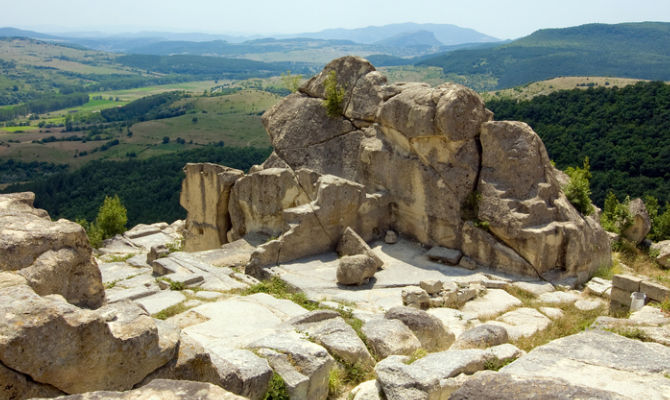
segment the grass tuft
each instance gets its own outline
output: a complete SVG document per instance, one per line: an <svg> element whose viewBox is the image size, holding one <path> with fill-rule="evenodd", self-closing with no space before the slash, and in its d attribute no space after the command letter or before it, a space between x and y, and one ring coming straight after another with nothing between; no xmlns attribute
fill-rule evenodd
<svg viewBox="0 0 670 400"><path fill-rule="evenodd" d="M290 398L284 381L278 373L273 373L268 389L264 398L264 400L289 400Z"/></svg>
<svg viewBox="0 0 670 400"><path fill-rule="evenodd" d="M425 349L422 348L416 349L412 355L410 355L409 359L405 360L404 363L409 365L422 358L429 354L428 353Z"/></svg>

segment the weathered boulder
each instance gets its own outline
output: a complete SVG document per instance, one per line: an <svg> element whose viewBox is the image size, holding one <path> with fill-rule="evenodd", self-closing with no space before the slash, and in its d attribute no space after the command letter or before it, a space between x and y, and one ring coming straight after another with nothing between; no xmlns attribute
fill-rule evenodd
<svg viewBox="0 0 670 400"><path fill-rule="evenodd" d="M182 184L180 203L188 212L185 226L184 239L184 250L189 251L205 250L219 247L222 243L227 243L226 235L229 229L228 205L231 189L234 182L243 175L242 171L209 163L195 164L188 163L184 169L186 177Z"/></svg>
<svg viewBox="0 0 670 400"><path fill-rule="evenodd" d="M478 204L478 218L487 222L491 232L532 266L532 270L525 271L529 275L535 273L555 279L562 275L576 276L579 282L585 282L599 266L609 265L611 259L609 242L605 232L593 218L580 215L563 194L554 168L539 137L528 125L518 122L486 122L482 127L480 138L482 149L482 164L478 188L481 194ZM476 260L475 255L465 253Z"/></svg>
<svg viewBox="0 0 670 400"><path fill-rule="evenodd" d="M449 399L454 400L468 400L472 399L491 400L520 400L543 399L562 400L585 399L622 400L630 398L615 393L595 388L571 383L563 379L550 377L520 377L505 373L498 373L491 371L486 371L476 374L465 382Z"/></svg>
<svg viewBox="0 0 670 400"><path fill-rule="evenodd" d="M658 252L658 255L656 257L656 261L661 265L665 267L670 267L670 240L666 240L654 244L650 247Z"/></svg>
<svg viewBox="0 0 670 400"><path fill-rule="evenodd" d="M412 307L420 309L428 309L431 305L431 300L432 300L427 291L420 287L407 287L401 291L401 295L403 303L403 305Z"/></svg>
<svg viewBox="0 0 670 400"><path fill-rule="evenodd" d="M631 225L626 228L622 233L625 238L637 244L641 243L649 232L651 228L651 222L645 205L642 199L638 198L629 201L628 209L633 219Z"/></svg>
<svg viewBox="0 0 670 400"><path fill-rule="evenodd" d="M262 120L275 150L266 162L235 183L230 208L231 226L229 241L254 231L278 237L261 247L252 259L250 271L255 274L261 267L333 250L342 232L348 225L366 241L380 237L390 229L413 238L428 246L438 246L455 250L444 260L470 269L482 266L553 280L575 277L578 283L585 281L598 267L610 261L608 238L595 219L583 216L570 204L561 189L560 173L552 167L541 139L526 125L514 122L491 122L492 114L475 92L459 85L447 83L433 88L426 84L390 84L368 61L355 57L343 57L328 64L323 71L265 113ZM333 74L344 95L343 116L327 116L324 105L326 80ZM237 209L258 210L258 203L270 212L246 213L242 224ZM276 182L265 182L258 174L272 175ZM477 221L487 222L489 230L479 229ZM309 169L310 173L301 175L301 169ZM346 192L347 202L339 201Z"/></svg>
<svg viewBox="0 0 670 400"><path fill-rule="evenodd" d="M393 319L373 319L364 324L362 331L366 337L368 345L373 349L377 356L383 359L391 355L410 355L421 347L421 343L410 329L404 323L399 320Z"/></svg>
<svg viewBox="0 0 670 400"><path fill-rule="evenodd" d="M65 393L52 386L35 382L27 376L10 369L0 363L0 398L5 399L27 399L39 397L49 398L56 397Z"/></svg>
<svg viewBox="0 0 670 400"><path fill-rule="evenodd" d="M38 295L61 294L68 302L82 307L95 308L101 306L104 300L104 290L99 269L92 255L92 251L85 232L81 225L62 219L53 223L45 211L33 207L34 193L26 192L0 195L0 271L16 271L27 279L30 286Z"/></svg>
<svg viewBox="0 0 670 400"><path fill-rule="evenodd" d="M315 310L303 316L295 317L289 321L298 331L307 334L311 340L322 346L328 350L330 354L351 365L359 364L364 367L372 367L375 362L362 341L352 327L348 325L338 313L334 311L320 310Z"/></svg>
<svg viewBox="0 0 670 400"><path fill-rule="evenodd" d="M344 285L361 285L367 283L370 278L373 277L377 269L374 259L366 255L359 255L345 256L340 258L338 267L336 272L337 282Z"/></svg>
<svg viewBox="0 0 670 400"><path fill-rule="evenodd" d="M310 184L301 183L297 186L305 196L309 194L307 203L287 205L287 209L280 205L276 206L278 219L272 219L272 224L268 223L254 227L254 231L261 231L264 227L282 225L284 230L278 238L259 246L252 255L250 265L247 269L247 273L255 274L259 267L335 250L342 233L348 226L360 233L363 239L370 239L377 235L378 229L388 223L388 198L383 193L367 194L364 187L357 183L331 175L317 176L306 169L296 172L296 182L302 182L301 176L309 176ZM234 189L235 201L245 202L244 197L238 197ZM293 170L278 170L277 173L288 173L293 175ZM233 217L233 233L238 225ZM262 171L246 176L250 178L264 172ZM262 211L253 218L262 218Z"/></svg>
<svg viewBox="0 0 670 400"><path fill-rule="evenodd" d="M335 361L324 348L316 344L298 337L297 334L285 333L265 337L249 345L261 356L265 357L270 365L283 379L287 386L287 390L291 399L302 400L326 400L329 390L329 378L330 370L335 367Z"/></svg>
<svg viewBox="0 0 670 400"><path fill-rule="evenodd" d="M81 309L66 302L61 296L55 295L40 297L28 286L15 279L4 279L9 274L5 272L0 279L4 283L0 285L0 319L0 363L13 370L29 376L33 381L51 385L67 393L79 393L96 390L123 390L130 389L147 375L169 361L174 355L178 339L178 333L172 326L153 319L146 312L133 302L119 302L93 310Z"/></svg>
<svg viewBox="0 0 670 400"><path fill-rule="evenodd" d="M390 319L396 319L401 321L414 333L421 343L423 348L431 352L445 350L454 342L455 335L447 330L439 319L421 310L410 307L393 307L386 312L385 318Z"/></svg>
<svg viewBox="0 0 670 400"><path fill-rule="evenodd" d="M463 332L456 340L451 349L460 349L477 348L482 349L503 344L509 340L507 331L503 327L489 324L483 324Z"/></svg>
<svg viewBox="0 0 670 400"><path fill-rule="evenodd" d="M447 398L454 388L448 380L462 374L472 374L486 368L487 363L502 363L519 356L522 352L511 345L502 345L517 351L498 351L495 347L488 350L475 349L461 350L449 350L430 354L407 365L409 359L405 356L391 356L381 361L376 365L375 370L379 383L388 399L426 400Z"/></svg>
<svg viewBox="0 0 670 400"><path fill-rule="evenodd" d="M265 360L256 356L250 351L218 347L205 348L188 334L182 333L180 339L178 355L167 364L146 377L143 383L151 382L157 379L169 379L186 380L211 383L237 394L253 400L262 399L265 395L273 372Z"/></svg>
<svg viewBox="0 0 670 400"><path fill-rule="evenodd" d="M58 397L56 399L65 400L105 400L109 399L120 400L151 400L155 399L168 400L243 400L247 398L235 395L215 385L209 383L195 382L183 380L173 380L157 379L146 385L130 391L122 392L102 391Z"/></svg>
<svg viewBox="0 0 670 400"><path fill-rule="evenodd" d="M670 382L664 375L670 368L670 348L656 343L647 343L631 339L609 332L590 330L578 334L555 340L545 345L537 347L526 355L501 369L502 372L531 379L542 378L563 379L576 386L585 386L592 389L614 393L626 398L666 398L670 392Z"/></svg>
<svg viewBox="0 0 670 400"><path fill-rule="evenodd" d="M342 235L337 247L337 252L341 257L346 256L363 254L373 259L377 268L379 269L383 266L383 262L380 257L376 255L368 245L354 230L349 227L347 227Z"/></svg>

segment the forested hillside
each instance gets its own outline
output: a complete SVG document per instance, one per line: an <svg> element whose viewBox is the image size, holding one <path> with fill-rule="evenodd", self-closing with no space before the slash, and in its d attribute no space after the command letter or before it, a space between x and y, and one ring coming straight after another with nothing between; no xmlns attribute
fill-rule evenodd
<svg viewBox="0 0 670 400"><path fill-rule="evenodd" d="M659 199L660 205L670 201L670 86L661 82L641 82L624 88L591 88L584 90L559 91L546 96L539 96L527 101L519 101L505 99L487 101L487 107L494 111L496 120L519 120L529 123L543 140L552 159L561 170L569 166L581 166L585 157L589 156L592 174L592 200L601 207L609 189L621 200L627 195L634 196L652 195Z"/></svg>
<svg viewBox="0 0 670 400"><path fill-rule="evenodd" d="M490 82L492 78L496 85L482 85L478 90L490 90L511 87L560 76L611 76L658 80L670 80L670 23L645 22L610 25L602 24L593 24L561 29L547 29L538 31L526 37L498 47L486 49L459 50L423 60L416 65L440 66L446 74L453 74L477 77L483 82Z"/></svg>
<svg viewBox="0 0 670 400"><path fill-rule="evenodd" d="M262 163L270 152L270 148L234 148L210 146L205 148L155 157L145 160L113 161L93 161L73 172L61 172L31 183L10 186L1 192L5 193L25 191L35 192L36 196L35 205L48 211L52 218L66 218L72 220L84 218L90 221L94 219L105 197L118 194L128 211L128 227L134 226L139 223L149 223L163 221L172 221L185 218L185 211L179 204L179 197L184 165L189 162L210 162L222 164L235 168L246 170L254 164Z"/></svg>

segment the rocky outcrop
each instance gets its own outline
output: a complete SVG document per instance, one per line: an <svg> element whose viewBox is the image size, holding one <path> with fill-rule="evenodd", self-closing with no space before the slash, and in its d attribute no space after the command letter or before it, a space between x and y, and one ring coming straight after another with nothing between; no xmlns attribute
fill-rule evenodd
<svg viewBox="0 0 670 400"><path fill-rule="evenodd" d="M355 57L344 57L331 62L318 74L263 115L263 122L275 150L267 161L233 183L228 210L231 223L227 239L234 240L254 232L261 232L274 239L262 246L252 260L252 273L263 266L333 250L346 227L350 227L366 241L380 237L389 229L414 238L426 245L443 247L464 255L462 264L473 268L479 265L552 280L570 277L583 283L599 266L611 262L608 238L596 221L577 212L562 192L559 172L551 165L542 141L527 125L515 122L493 122L491 113L476 93L462 86L448 83L433 88L425 84L409 83L390 84L368 61ZM334 70L337 84L345 93L341 116L329 117L324 107L325 81ZM200 193L189 193L196 201ZM193 186L185 182L185 190Z"/></svg>
<svg viewBox="0 0 670 400"><path fill-rule="evenodd" d="M661 265L665 267L670 267L670 240L667 240L652 244L651 248L659 253L656 257L656 261Z"/></svg>
<svg viewBox="0 0 670 400"><path fill-rule="evenodd" d="M0 363L12 370L30 377L31 381L49 385L69 394L97 390L128 390L150 373L169 361L174 355L178 339L178 332L171 326L151 318L147 312L134 303L127 301L104 306L96 310L81 309L67 302L59 295L39 296L18 274L0 272L0 331Z"/></svg>
<svg viewBox="0 0 670 400"><path fill-rule="evenodd" d="M645 205L642 199L637 198L630 201L628 205L628 210L632 219L631 224L622 233L625 238L637 244L641 243L649 232L651 228L651 222Z"/></svg>
<svg viewBox="0 0 670 400"><path fill-rule="evenodd" d="M213 384L180 380L171 380L157 379L146 385L136 389L124 392L101 391L75 395L58 397L57 399L64 400L105 400L109 399L120 400L148 400L152 399L171 400L243 400L246 398L235 395Z"/></svg>
<svg viewBox="0 0 670 400"><path fill-rule="evenodd" d="M92 255L92 250L84 229L78 224L62 219L55 222L51 221L46 211L33 208L34 194L27 192L0 195L0 267L0 271L15 271L26 279L34 291L39 295L60 294L69 302L82 307L95 308L101 306L104 300L104 290L99 269Z"/></svg>
<svg viewBox="0 0 670 400"><path fill-rule="evenodd" d="M548 377L520 377L504 373L497 373L490 370L476 374L473 378L467 380L449 399L454 400L467 400L471 399L490 400L518 400L545 399L562 400L585 399L622 400L630 398L613 393L585 386L573 384L563 379Z"/></svg>
<svg viewBox="0 0 670 400"><path fill-rule="evenodd" d="M202 164L187 164L184 169L186 177L182 184L180 203L188 212L184 235L184 247L186 251L193 251L213 249L227 242L226 236L230 226L230 218L228 214L228 205L230 193L233 183L244 173L238 170L208 163Z"/></svg>
<svg viewBox="0 0 670 400"><path fill-rule="evenodd" d="M610 332L590 330L574 335L555 340L547 344L534 349L526 355L501 369L500 372L532 379L541 378L562 379L570 383L570 386L582 386L594 391L610 392L609 398L666 398L670 392L670 382L664 375L670 367L670 348L656 343L648 343L626 338Z"/></svg>

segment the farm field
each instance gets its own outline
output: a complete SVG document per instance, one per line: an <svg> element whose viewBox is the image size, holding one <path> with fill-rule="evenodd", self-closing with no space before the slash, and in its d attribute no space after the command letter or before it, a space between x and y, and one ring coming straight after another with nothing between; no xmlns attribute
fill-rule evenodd
<svg viewBox="0 0 670 400"><path fill-rule="evenodd" d="M67 115L75 115L79 113L94 113L106 108L128 104L128 100L109 100L110 93L106 93L102 100L94 100L82 106L50 113L35 121L30 121L32 126L13 126L0 129L0 160L37 161L67 164L75 168L89 161L100 159L118 160L132 158L146 159L153 156L192 149L211 144L240 147L266 147L271 145L261 122L261 114L278 101L280 96L267 92L251 89L244 89L228 95L186 97L177 101L173 106L187 106L189 112L175 117L136 122L128 126L116 124L102 130L100 134L87 137L85 131L66 132L63 127L40 128L36 123L47 121L54 123L62 123ZM196 82L180 86L196 93L214 82ZM167 91L166 87L155 87L143 93L159 93ZM141 91L136 89L131 91L124 91L126 96L140 96ZM119 141L104 149L100 148L110 141ZM80 138L76 140L65 140L73 136Z"/></svg>

